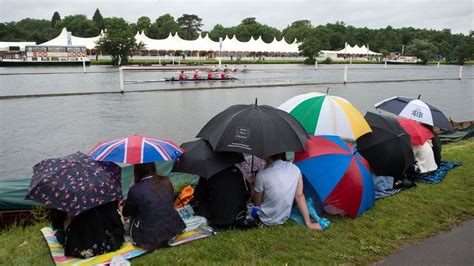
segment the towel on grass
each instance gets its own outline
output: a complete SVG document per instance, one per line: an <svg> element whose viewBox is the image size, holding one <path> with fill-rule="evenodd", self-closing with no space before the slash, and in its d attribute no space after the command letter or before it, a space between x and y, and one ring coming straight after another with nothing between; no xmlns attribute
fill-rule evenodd
<svg viewBox="0 0 474 266"><path fill-rule="evenodd" d="M438 169L432 172L421 174L416 177L416 181L418 181L431 184L437 184L441 182L444 178L448 171L458 166L462 165L462 162L446 162L442 161Z"/></svg>
<svg viewBox="0 0 474 266"><path fill-rule="evenodd" d="M135 246L131 243L129 238L126 237L124 244L123 243L122 248L116 251L108 253L86 259L82 259L73 257L69 257L64 255L64 249L62 245L58 242L56 237L54 234L54 230L50 227L43 227L41 231L46 241L51 254L53 260L56 265L108 265L114 256L119 255L128 260L146 253L147 252L143 249Z"/></svg>

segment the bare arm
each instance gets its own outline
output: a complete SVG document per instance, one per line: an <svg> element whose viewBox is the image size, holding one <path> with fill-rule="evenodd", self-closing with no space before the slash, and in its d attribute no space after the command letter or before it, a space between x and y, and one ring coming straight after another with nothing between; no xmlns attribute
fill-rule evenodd
<svg viewBox="0 0 474 266"><path fill-rule="evenodd" d="M253 203L255 206L259 206L262 202L263 198L263 193L257 192L252 188L251 194L251 198Z"/></svg>
<svg viewBox="0 0 474 266"><path fill-rule="evenodd" d="M301 175L298 179L297 189L295 197L295 200L298 206L298 208L304 220L307 227L311 229L321 229L321 226L317 223L312 223L310 219L305 197L303 193L303 183Z"/></svg>

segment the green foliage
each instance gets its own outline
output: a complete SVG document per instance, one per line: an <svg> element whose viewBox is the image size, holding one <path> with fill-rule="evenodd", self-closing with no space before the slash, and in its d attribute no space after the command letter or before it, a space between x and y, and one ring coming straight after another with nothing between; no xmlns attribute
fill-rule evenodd
<svg viewBox="0 0 474 266"><path fill-rule="evenodd" d="M100 34L100 29L93 20L89 20L85 15L74 15L70 16L67 16L60 22L61 28L66 27L68 31L72 32L74 36L83 37L94 37Z"/></svg>
<svg viewBox="0 0 474 266"><path fill-rule="evenodd" d="M94 22L97 28L102 29L104 29L104 24L103 17L100 12L98 8L97 8L94 14L92 19Z"/></svg>
<svg viewBox="0 0 474 266"><path fill-rule="evenodd" d="M104 24L106 27L107 31L104 36L99 39L97 43L97 48L104 53L108 54L112 56L112 64L116 65L120 64L124 64L128 62L128 57L132 50L139 48L140 44L138 45L136 44L136 40L134 36L134 30L124 19L116 17L104 19Z"/></svg>
<svg viewBox="0 0 474 266"><path fill-rule="evenodd" d="M52 27L56 27L57 24L60 20L61 22L61 17L59 13L57 12L59 11L55 11L52 17L51 21L51 25Z"/></svg>
<svg viewBox="0 0 474 266"><path fill-rule="evenodd" d="M281 38L281 32L277 29L260 23L255 20L257 18L251 17L243 20L240 24L235 27L230 28L227 34L229 36L235 34L238 40L243 41L249 41L253 36L256 40L260 35L264 42L268 43L272 42L274 38Z"/></svg>
<svg viewBox="0 0 474 266"><path fill-rule="evenodd" d="M149 17L143 16L137 20L136 27L136 31L144 31L148 30L151 26L151 21Z"/></svg>
<svg viewBox="0 0 474 266"><path fill-rule="evenodd" d="M437 48L431 43L427 41L416 39L411 44L407 46L406 51L408 54L417 56L420 60L421 59L423 64L426 64L429 60L434 58L435 53L437 52Z"/></svg>
<svg viewBox="0 0 474 266"><path fill-rule="evenodd" d="M295 40L299 41L297 42L302 42L306 36L309 36L313 27L310 20L299 20L292 23L291 26L287 26L282 32L282 36L284 37L287 42L291 43Z"/></svg>
<svg viewBox="0 0 474 266"><path fill-rule="evenodd" d="M330 46L329 39L329 35L326 28L320 26L311 30L310 34L304 40L299 46L301 53L309 59L307 60L313 60L319 54L321 50L328 49ZM313 61L308 63L315 63Z"/></svg>
<svg viewBox="0 0 474 266"><path fill-rule="evenodd" d="M185 33L186 34L184 39L190 40L194 39L198 36L198 32L201 31L201 27L203 26L202 21L202 19L196 15L192 14L184 14L176 20L178 24Z"/></svg>
<svg viewBox="0 0 474 266"><path fill-rule="evenodd" d="M170 33L174 34L181 31L181 29L177 22L175 21L174 17L169 14L165 14L157 18L155 22L151 25L149 29L145 31L147 35L151 38L156 39L163 39L167 38Z"/></svg>

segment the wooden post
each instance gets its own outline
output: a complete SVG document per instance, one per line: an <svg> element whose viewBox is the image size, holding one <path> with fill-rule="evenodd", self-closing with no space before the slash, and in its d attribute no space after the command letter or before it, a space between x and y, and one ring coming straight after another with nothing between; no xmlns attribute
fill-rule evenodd
<svg viewBox="0 0 474 266"><path fill-rule="evenodd" d="M438 61L437 66L438 69L440 66L440 61Z"/></svg>
<svg viewBox="0 0 474 266"><path fill-rule="evenodd" d="M461 64L459 71L459 78L461 81L463 72L463 67Z"/></svg>
<svg viewBox="0 0 474 266"><path fill-rule="evenodd" d="M124 86L123 71L122 67L120 65L119 70L119 80L121 93L124 93Z"/></svg>
<svg viewBox="0 0 474 266"><path fill-rule="evenodd" d="M315 70L319 69L318 68L318 62L315 58Z"/></svg>
<svg viewBox="0 0 474 266"><path fill-rule="evenodd" d="M347 75L348 69L347 65L345 65L344 70L344 84L348 83L347 82Z"/></svg>
<svg viewBox="0 0 474 266"><path fill-rule="evenodd" d="M86 66L85 61L85 57L82 57L83 61L82 59L83 67L83 73L86 73Z"/></svg>
<svg viewBox="0 0 474 266"><path fill-rule="evenodd" d="M387 60L385 60L384 67L386 70L387 66Z"/></svg>

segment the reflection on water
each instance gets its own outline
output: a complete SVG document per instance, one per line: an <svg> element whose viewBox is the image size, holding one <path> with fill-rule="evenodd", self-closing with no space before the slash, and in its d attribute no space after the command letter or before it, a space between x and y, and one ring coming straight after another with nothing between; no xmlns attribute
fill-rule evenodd
<svg viewBox="0 0 474 266"><path fill-rule="evenodd" d="M0 166L1 170L0 179L23 178L31 176L31 166L45 158L65 155L79 150L86 151L101 140L137 133L172 140L179 143L193 139L201 127L214 115L232 104L243 103L253 103L257 96L259 103L277 106L292 96L312 91L326 92L327 87L319 86L302 86L296 87L247 88L226 90L180 91L81 96L0 100ZM331 85L329 93L346 98L362 112L374 111L373 104L385 98L397 95L416 97L420 94L422 99L438 107L455 120L470 120L474 119L473 100L473 79L437 81ZM38 75L27 76L23 75L0 75L0 94L28 93L65 92L70 92L78 89L95 91L113 90L117 80L117 74L115 73ZM326 71L311 71L308 66L292 65L272 66L272 70L265 70L268 66L251 66L254 71L249 71L248 78L262 76L257 82L268 83L269 77L290 77L294 80L304 77L316 82L320 78L339 80L341 66L328 66ZM350 67L359 68L361 79L379 80L384 70L370 68L383 66L364 66L355 65ZM431 75L431 70L411 68L404 69L400 68L389 73L398 73L397 79L416 76L413 72L419 71L426 77ZM175 72L162 73L153 72L126 74L129 79L147 78L152 79L153 75L169 76ZM458 68L446 66L447 70L434 77L457 76ZM473 67L465 67L465 76L472 71ZM43 80L45 84L37 84L38 79ZM3 84L6 79L9 83L8 88ZM163 86L163 84L155 84L152 86Z"/></svg>

